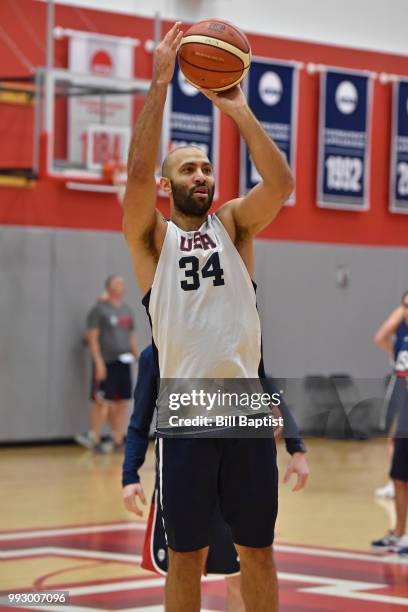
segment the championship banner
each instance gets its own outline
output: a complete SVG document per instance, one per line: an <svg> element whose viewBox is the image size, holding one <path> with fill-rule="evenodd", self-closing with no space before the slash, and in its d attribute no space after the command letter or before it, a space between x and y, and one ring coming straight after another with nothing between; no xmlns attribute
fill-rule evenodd
<svg viewBox="0 0 408 612"><path fill-rule="evenodd" d="M393 115L391 145L391 167L390 176L391 180L390 193L390 211L396 213L408 213L408 81L399 81L394 84L393 99Z"/></svg>
<svg viewBox="0 0 408 612"><path fill-rule="evenodd" d="M298 70L296 64L286 63L260 58L254 58L244 86L244 90L251 109L265 130L273 139L285 156L294 174L295 174L296 153L296 125L298 81ZM244 140L241 139L240 191L243 196L259 182L261 178L252 160ZM296 195L292 194L286 204L294 204Z"/></svg>
<svg viewBox="0 0 408 612"><path fill-rule="evenodd" d="M217 187L218 166L219 134L219 113L210 100L202 94L185 79L177 64L167 99L163 120L163 133L161 151L163 160L168 152L178 146L193 145L200 147L208 157L212 165ZM217 188L216 189L215 198L217 197Z"/></svg>
<svg viewBox="0 0 408 612"><path fill-rule="evenodd" d="M68 161L92 170L100 170L105 161L125 162L127 157L133 113L132 97L124 95L75 95L69 97L68 104L67 138L68 144ZM121 79L133 79L134 71L134 51L137 41L132 39L72 30L69 41L69 71L78 74L88 74L90 87L94 82L91 77L107 77Z"/></svg>
<svg viewBox="0 0 408 612"><path fill-rule="evenodd" d="M369 206L369 132L371 109L371 80L369 76L352 72L332 70L321 73L321 80L319 134L318 183L318 207L360 211L367 210Z"/></svg>

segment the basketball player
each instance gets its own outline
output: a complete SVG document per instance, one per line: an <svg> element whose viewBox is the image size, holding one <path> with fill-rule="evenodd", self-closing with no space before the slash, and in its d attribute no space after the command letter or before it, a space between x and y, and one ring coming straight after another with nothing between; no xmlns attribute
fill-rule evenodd
<svg viewBox="0 0 408 612"><path fill-rule="evenodd" d="M408 511L408 377L408 291L402 297L401 307L394 310L378 331L375 338L377 344L388 353L393 354L395 362L394 370L395 374L395 383L390 403L389 413L387 420L393 431L394 443L393 455L390 476L393 482L395 491L396 527L382 538L372 542L373 548L379 550L399 551L403 555L408 555L408 538L405 534Z"/></svg>
<svg viewBox="0 0 408 612"><path fill-rule="evenodd" d="M139 469L143 465L148 447L149 433L155 410L158 391L159 368L151 344L140 355L137 381L134 394L134 406L127 433L122 479L124 504L127 510L142 517L142 511L138 504L139 500L145 506L146 500L139 474ZM227 611L232 612L245 612L240 590L239 575L240 568L230 531L222 517L218 505L211 520L209 540L209 552L206 562L206 573L226 574L227 596ZM158 502L159 494L158 477L156 473L156 483L149 514L143 550L143 556L141 566L145 569L163 574L167 572L168 562L167 548L163 526L163 516ZM298 452L304 452L305 448L297 427L286 405L282 402L281 411L285 420L286 446L288 453L292 455ZM291 466L289 462L288 472Z"/></svg>
<svg viewBox="0 0 408 612"><path fill-rule="evenodd" d="M389 355L394 366L399 349L403 338L406 333L407 325L404 319L404 295L402 299L402 304L393 310L377 331L374 337L374 343ZM395 417L401 396L404 391L404 382L402 378L395 376L395 370L388 386L386 396L388 400L385 428L389 436L390 457L392 457L393 449L393 436L395 433ZM386 485L380 488L376 489L375 494L379 497L395 498L395 489L393 481L391 479Z"/></svg>
<svg viewBox="0 0 408 612"><path fill-rule="evenodd" d="M138 376L134 394L134 407L127 433L122 479L124 504L127 510L142 517L142 511L138 503L146 504L146 500L138 471L144 462L148 446L150 425L153 419L157 397L159 372L152 345L150 345L140 353ZM210 536L210 550L206 563L206 573L226 574L227 596L227 612L245 612L239 586L239 565L228 527L223 520L218 507L211 521ZM168 556L161 509L158 500L158 479L156 473L156 482L149 514L141 565L145 569L163 574L167 572Z"/></svg>
<svg viewBox="0 0 408 612"><path fill-rule="evenodd" d="M94 401L93 394L94 383L92 378L91 405L91 429L83 433L77 434L73 437L77 443L97 453L104 453L112 449L112 444L101 443L101 434L102 428L105 424L109 426L112 433L113 430L114 416L112 420L112 407L105 404ZM105 288L98 297L97 302L106 303L109 299L109 295ZM83 345L89 348L89 330L86 330L83 335Z"/></svg>
<svg viewBox="0 0 408 612"><path fill-rule="evenodd" d="M131 364L138 355L134 330L134 319L130 308L123 301L125 289L124 280L120 275L110 275L105 282L106 299L100 300L90 311L87 318L87 330L86 337L93 362L93 366L91 398L93 403L91 413L91 439L94 449L98 452L103 452L101 441L101 428L107 417L107 410L111 410L110 421L114 436L114 451L122 450L126 416L127 403L131 398L132 383L131 378ZM81 443L80 436L76 436L77 441Z"/></svg>
<svg viewBox="0 0 408 612"><path fill-rule="evenodd" d="M161 379L257 379L261 357L261 333L252 278L254 274L253 237L274 219L293 188L293 179L285 158L254 117L239 86L219 95L208 91L203 92L220 110L234 121L247 144L262 181L244 197L227 202L215 215L208 215L214 193L214 177L208 157L199 148L187 147L174 150L164 159L160 187L170 198L171 218L167 223L156 208L155 166L159 145L164 105L169 84L173 76L176 56L182 33L177 22L159 44L155 54L152 83L133 133L128 160L128 180L124 203L124 231L132 256L135 273L151 321L154 344L157 351ZM157 445L160 480L160 497L169 551L169 567L166 581L165 598L167 612L197 612L200 608L200 580L208 552L210 521L217 502L231 531L241 564L241 591L247 611L268 612L278 610L277 583L272 548L277 507L277 481L276 450L274 438L225 439L162 437ZM304 453L296 453L292 458L292 471L298 474L297 489L306 483L308 471Z"/></svg>

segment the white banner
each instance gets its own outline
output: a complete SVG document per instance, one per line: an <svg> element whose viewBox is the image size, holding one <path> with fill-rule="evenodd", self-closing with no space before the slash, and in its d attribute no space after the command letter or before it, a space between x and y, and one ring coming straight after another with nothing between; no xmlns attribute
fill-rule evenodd
<svg viewBox="0 0 408 612"><path fill-rule="evenodd" d="M90 170L98 170L107 162L125 163L133 115L131 95L83 95L76 90L68 99L68 119L67 124L68 162ZM69 70L77 74L90 74L89 86L97 85L97 78L93 80L93 77L107 77L121 79L134 79L134 48L138 42L126 38L102 35L88 32L71 31L69 45ZM105 124L106 130L102 129Z"/></svg>

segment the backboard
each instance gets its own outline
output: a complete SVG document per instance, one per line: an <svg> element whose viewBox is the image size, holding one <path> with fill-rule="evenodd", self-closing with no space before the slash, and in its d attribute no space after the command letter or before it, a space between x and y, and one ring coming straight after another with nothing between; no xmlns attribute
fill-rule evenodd
<svg viewBox="0 0 408 612"><path fill-rule="evenodd" d="M68 70L60 69L39 69L36 74L36 93L34 143L34 170L39 175L70 182L100 185L104 183L103 168L108 163L125 164L130 140L131 130L137 108L150 86L150 81L137 79L122 79L91 75L76 74Z"/></svg>

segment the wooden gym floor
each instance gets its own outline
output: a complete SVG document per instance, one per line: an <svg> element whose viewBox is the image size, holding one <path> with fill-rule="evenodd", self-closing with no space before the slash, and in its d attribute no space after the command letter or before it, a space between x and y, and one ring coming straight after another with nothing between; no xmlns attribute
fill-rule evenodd
<svg viewBox="0 0 408 612"><path fill-rule="evenodd" d="M0 592L28 590L65 590L71 593L70 612L82 610L138 610L144 612L162 611L163 578L138 568L143 541L144 523L126 512L121 503L121 455L97 455L76 446L51 446L47 447L0 449L0 477L3 499L0 510ZM388 461L385 441L352 442L308 440L311 480L305 492L292 493L288 485L280 486L280 505L275 549L280 579L281 608L282 612L309 610L347 611L351 610L396 611L408 608L408 561L389 554L381 557L370 552L369 541L383 535L393 519L393 501L378 501L373 494L374 489L386 482ZM203 585L203 610L225 610L225 590L223 578L210 575ZM154 473L154 453L151 445L141 476L147 498L151 495ZM279 470L283 473L288 457L282 444L279 451Z"/></svg>

